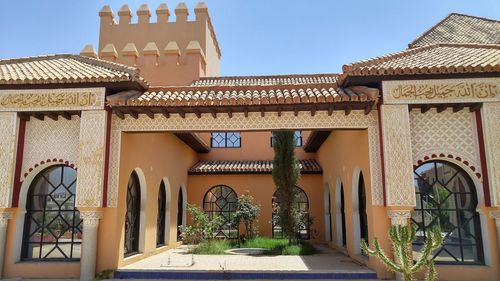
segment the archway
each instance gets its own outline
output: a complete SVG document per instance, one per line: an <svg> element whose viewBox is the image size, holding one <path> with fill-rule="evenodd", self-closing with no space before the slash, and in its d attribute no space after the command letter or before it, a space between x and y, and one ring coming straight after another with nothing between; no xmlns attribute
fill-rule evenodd
<svg viewBox="0 0 500 281"><path fill-rule="evenodd" d="M325 219L325 239L328 241L332 241L332 233L331 212L331 202L330 189L328 183L325 183L324 188L324 201L325 199L324 205L325 211L324 209Z"/></svg>
<svg viewBox="0 0 500 281"><path fill-rule="evenodd" d="M337 242L337 246L342 247L346 247L347 243L346 230L345 205L344 196L344 192L343 183L339 177L336 184L336 216Z"/></svg>

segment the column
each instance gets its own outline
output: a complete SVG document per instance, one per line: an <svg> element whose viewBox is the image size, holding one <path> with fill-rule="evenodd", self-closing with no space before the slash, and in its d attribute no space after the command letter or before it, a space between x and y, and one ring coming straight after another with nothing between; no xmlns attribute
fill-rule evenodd
<svg viewBox="0 0 500 281"><path fill-rule="evenodd" d="M382 137L384 149L383 158L384 156L384 165L387 206L402 206L411 207L415 206L415 193L413 185L413 165L411 140L408 105L381 105L381 117Z"/></svg>
<svg viewBox="0 0 500 281"><path fill-rule="evenodd" d="M102 212L98 211L80 211L80 217L83 221L83 231L82 235L83 237L81 253L81 265L80 280L94 280L95 276L96 261L97 241L99 220L102 218Z"/></svg>
<svg viewBox="0 0 500 281"><path fill-rule="evenodd" d="M408 221L411 217L411 211L409 210L389 210L387 213L389 218L391 219L391 226L402 225L408 225Z"/></svg>
<svg viewBox="0 0 500 281"><path fill-rule="evenodd" d="M499 252L500 250L500 210L496 210L494 211L490 211L490 218L494 219L495 220L496 230L496 235L498 246Z"/></svg>
<svg viewBox="0 0 500 281"><path fill-rule="evenodd" d="M6 242L7 230L8 220L12 218L12 213L10 212L0 212L0 279L2 278L3 274L3 267L5 252L5 246Z"/></svg>
<svg viewBox="0 0 500 281"><path fill-rule="evenodd" d="M498 168L500 164L500 102L494 102L492 103L484 103L481 112L485 151L485 155L487 162L487 169L488 173L491 198L491 205L500 207L500 172Z"/></svg>

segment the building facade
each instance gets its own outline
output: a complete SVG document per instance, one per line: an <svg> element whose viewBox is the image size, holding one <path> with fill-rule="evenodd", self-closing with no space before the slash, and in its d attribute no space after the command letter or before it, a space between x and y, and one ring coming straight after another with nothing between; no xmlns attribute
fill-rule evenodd
<svg viewBox="0 0 500 281"><path fill-rule="evenodd" d="M202 2L194 8L195 20L188 20L189 9L182 3L175 8L175 20L170 19L170 9L164 3L156 9L157 22L150 22L151 10L144 4L136 12L138 20L132 23L132 12L125 4L118 12L118 20L108 5L99 12L101 24L98 50L86 45L79 56L67 54L0 60L0 273L5 277L79 278L90 281L101 270L119 268L180 245L178 227L189 223L185 204L196 204L212 215L220 215L229 222L238 196L249 193L261 204L260 236L280 237L280 225L273 221L272 130L294 130L296 138L296 155L301 165L299 205L313 221L301 230L302 238L328 245L375 270L379 278L394 277L377 260L361 255L360 240L378 238L385 249L391 248L386 234L391 225L412 223L417 226L417 239L412 248L420 250L426 232L436 224L441 225L445 243L435 254L440 280L498 280L500 273L500 156L500 21L452 13L415 40L404 51L345 65L339 74L219 77L221 51L206 5ZM216 233L220 238L236 238L241 232L226 224Z"/></svg>

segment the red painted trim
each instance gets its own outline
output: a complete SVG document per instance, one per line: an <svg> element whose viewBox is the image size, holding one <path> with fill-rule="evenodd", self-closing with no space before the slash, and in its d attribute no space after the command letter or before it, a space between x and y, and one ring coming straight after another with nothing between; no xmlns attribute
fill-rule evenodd
<svg viewBox="0 0 500 281"><path fill-rule="evenodd" d="M477 110L476 113L476 121L479 146L480 157L482 174L483 174L483 190L485 201L485 206L490 208L491 204L491 200L490 195L488 170L486 158L485 154L485 150L483 130L482 121L481 111Z"/></svg>
<svg viewBox="0 0 500 281"><path fill-rule="evenodd" d="M382 181L383 194L384 206L388 205L387 204L386 199L386 193L385 172L384 151L384 145L382 133L381 109L382 101L382 91L380 95L380 100L378 104L377 105L377 110L378 122L379 132L380 152L381 163Z"/></svg>
<svg viewBox="0 0 500 281"><path fill-rule="evenodd" d="M423 158L416 161L416 165L414 165L414 170L419 166L427 161L431 159L441 159L445 158L454 159L462 163L468 167L471 171L475 173L475 176L479 179L481 179L482 175L482 174L477 172L477 168L476 167L471 165L468 161L464 160L459 156L455 156L451 154L445 155L447 154L441 153L439 155L435 154L430 155L425 155Z"/></svg>
<svg viewBox="0 0 500 281"><path fill-rule="evenodd" d="M21 172L23 159L24 147L25 138L26 124L26 120L20 119L18 131L18 137L16 155L16 159L14 179L14 184L12 200L12 207L18 207L19 197L21 185Z"/></svg>
<svg viewBox="0 0 500 281"><path fill-rule="evenodd" d="M107 207L107 203L108 181L109 168L110 148L110 144L111 126L112 112L108 107L107 111L106 136L106 145L104 169L104 179L103 190L103 194L102 199L103 197L102 205L103 207Z"/></svg>

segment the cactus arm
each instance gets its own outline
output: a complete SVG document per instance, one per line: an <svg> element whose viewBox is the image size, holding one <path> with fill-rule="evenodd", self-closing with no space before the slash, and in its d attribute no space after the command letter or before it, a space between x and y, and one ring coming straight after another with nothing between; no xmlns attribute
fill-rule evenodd
<svg viewBox="0 0 500 281"><path fill-rule="evenodd" d="M361 241L361 250L365 253L370 256L375 256L376 254L376 252L375 251L370 249L367 244L365 240L363 238ZM376 241L376 238L375 239Z"/></svg>
<svg viewBox="0 0 500 281"><path fill-rule="evenodd" d="M436 280L437 276L437 272L435 271L434 262L433 260L428 260L427 263L427 271L425 281L432 281Z"/></svg>
<svg viewBox="0 0 500 281"><path fill-rule="evenodd" d="M402 272L402 271L401 267L389 259L383 250L378 242L379 241L375 239L374 242L375 250L376 254L380 259L389 269L390 270L396 272Z"/></svg>

